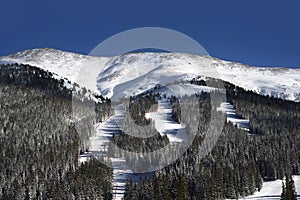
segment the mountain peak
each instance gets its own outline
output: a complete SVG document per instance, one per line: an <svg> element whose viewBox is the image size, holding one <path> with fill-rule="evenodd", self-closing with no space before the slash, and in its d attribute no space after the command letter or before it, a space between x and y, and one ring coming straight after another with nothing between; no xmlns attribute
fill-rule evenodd
<svg viewBox="0 0 300 200"><path fill-rule="evenodd" d="M29 59L27 60L34 59L43 58L47 59L57 56L61 57L61 56L65 57L67 55L69 58L72 54L72 57L87 57L84 55L78 54L70 52L67 52L60 50L52 48L33 48L35 49L30 49L15 53L4 57L9 57L13 59Z"/></svg>
<svg viewBox="0 0 300 200"><path fill-rule="evenodd" d="M179 53L157 53L153 52L135 53L130 53L119 56L111 57L95 57L77 54L49 48L36 49L27 50L4 57L0 57L0 63L13 62L36 66L55 73L67 78L72 81L78 82L78 79L83 79L79 83L93 90L98 89L103 96L116 98L123 96L128 96L142 92L151 88L158 84L163 85L186 79L190 79L199 76L203 76L217 78L227 81L244 88L247 90L251 90L263 95L268 95L280 98L296 101L300 101L300 69L254 67L239 63L222 60L208 56L201 56Z"/></svg>

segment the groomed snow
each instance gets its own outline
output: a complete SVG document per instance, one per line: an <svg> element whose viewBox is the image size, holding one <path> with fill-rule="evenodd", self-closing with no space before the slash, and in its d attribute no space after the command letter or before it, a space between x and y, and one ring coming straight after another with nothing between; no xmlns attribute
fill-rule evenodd
<svg viewBox="0 0 300 200"><path fill-rule="evenodd" d="M80 155L79 162L85 162L92 156L100 156L107 155L108 143L113 134L119 134L120 126L124 117L124 113L123 104L115 106L114 112L115 111L114 115L102 123L97 124L95 125L96 135L90 138L90 142L89 151L82 155ZM150 113L146 113L146 117L150 118L155 121L155 126L157 130L162 135L166 134L168 137L171 144L177 144L185 140L186 135L184 131L179 131L180 129L183 130L184 128L181 124L174 121L171 116L172 108L171 110L170 105L167 99L162 99L158 101L158 109L154 112ZM110 157L111 163L112 161L114 179L113 180L113 187L114 185L113 194L115 199L122 199L124 194L126 181L130 179L137 183L140 179L140 174L135 174L127 164L125 158L120 158ZM180 132L180 134L176 133Z"/></svg>
<svg viewBox="0 0 300 200"><path fill-rule="evenodd" d="M114 107L114 115L109 118L105 121L101 123L95 124L96 135L90 138L90 142L89 151L82 155L80 155L79 161L80 163L85 162L89 160L91 156L98 157L104 156L107 157L108 155L108 149L109 139L114 135L119 135L120 125L124 117L124 113L123 104L120 104ZM111 161L113 169L113 198L117 200L122 199L124 195L126 181L131 178L134 182L138 183L140 179L139 174L135 174L126 163L125 158L117 158L109 156L109 160Z"/></svg>
<svg viewBox="0 0 300 200"><path fill-rule="evenodd" d="M256 192L256 193L250 196L248 196L242 199L260 200L262 199L275 200L280 200L280 198L282 190L282 180L277 180L273 181L264 182L263 185L263 186L260 192ZM297 199L300 199L300 176L293 176L293 179L295 183L295 187L298 197L297 195Z"/></svg>
<svg viewBox="0 0 300 200"><path fill-rule="evenodd" d="M119 126L120 121L124 118L124 112L122 104L115 106L114 111L114 115L112 116L102 123L95 124L96 135L90 138L90 142L89 151L82 155L80 155L79 162L85 162L92 156L96 157L101 156L108 156L108 148L109 140L113 134L118 135L120 127ZM111 160L113 169L113 177L114 175L113 184L114 188L113 189L114 196L118 199L122 199L124 193L126 180L133 176L132 172L126 164L125 159L119 158L114 158L110 157L109 159Z"/></svg>
<svg viewBox="0 0 300 200"><path fill-rule="evenodd" d="M231 122L235 125L236 125L240 128L244 130L249 131L249 120L245 119L242 119L237 116L236 111L233 106L229 103L227 102L223 102L217 110L222 112L226 114L227 120L227 122Z"/></svg>
<svg viewBox="0 0 300 200"><path fill-rule="evenodd" d="M145 114L145 117L154 121L156 130L162 135L167 135L171 145L174 143L179 143L183 141L187 141L187 135L185 134L184 127L183 125L175 121L172 117L172 110L168 101L169 100L162 98L164 99L158 100L158 108L156 111L148 113ZM176 134L179 133L181 134Z"/></svg>

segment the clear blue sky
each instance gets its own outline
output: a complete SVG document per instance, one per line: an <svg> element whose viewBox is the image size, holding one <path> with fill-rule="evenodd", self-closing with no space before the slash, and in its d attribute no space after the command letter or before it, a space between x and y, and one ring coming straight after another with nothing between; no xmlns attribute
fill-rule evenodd
<svg viewBox="0 0 300 200"><path fill-rule="evenodd" d="M203 1L197 0L185 1L153 0L149 1L137 0L106 0L89 0L85 1L51 0L2 0L0 4L0 56L26 49L41 47L49 47L86 54L100 42L117 33L133 28L151 26L170 28L184 33L198 41L213 56L223 59L237 61L253 65L264 66L277 66L300 67L300 1L254 0L211 0Z"/></svg>

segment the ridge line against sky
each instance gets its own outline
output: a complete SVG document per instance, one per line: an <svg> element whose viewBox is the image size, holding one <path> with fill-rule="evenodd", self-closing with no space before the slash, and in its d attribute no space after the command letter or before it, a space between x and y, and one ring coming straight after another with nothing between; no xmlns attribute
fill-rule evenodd
<svg viewBox="0 0 300 200"><path fill-rule="evenodd" d="M28 51L35 50L43 50L43 49L47 50L47 49L51 50L60 51L73 54L73 53L76 54L85 56L98 57L114 57L112 56L95 56L78 52L76 52L68 50L57 49L55 48L42 47L40 48L26 49L21 51L6 55L2 56L1 54L0 57L1 60L1 57L5 58L13 55L16 54ZM213 58L213 59L217 59L222 61L236 63L251 67L265 68L269 68L288 69L293 69L300 70L300 66L299 68L295 67L283 66L267 66L251 65L247 63L244 63L240 61L231 60L227 59L221 59L211 55L203 55L205 56L209 56ZM185 54L189 54L191 53L177 52L169 52L161 50L153 49L149 49L143 50L145 49L140 49L136 51L129 52L129 54L144 53L172 53ZM192 54L190 55L194 55L196 54Z"/></svg>
<svg viewBox="0 0 300 200"><path fill-rule="evenodd" d="M35 0L24 1L20 0L13 0L9 1L2 1L0 5L2 9L0 16L1 29L0 36L0 56L6 55L28 49L49 47L82 54L86 54L98 44L112 35L129 29L148 26L169 28L186 34L197 41L208 51L211 56L226 60L244 63L255 66L289 67L300 68L300 28L299 24L300 14L297 10L300 6L300 1L260 1L256 0L250 1L240 1L236 0L222 1L215 0L182 2L176 1L159 1L143 2L135 0L127 1L105 1L91 0L87 2L81 1L61 1L55 0L46 2Z"/></svg>

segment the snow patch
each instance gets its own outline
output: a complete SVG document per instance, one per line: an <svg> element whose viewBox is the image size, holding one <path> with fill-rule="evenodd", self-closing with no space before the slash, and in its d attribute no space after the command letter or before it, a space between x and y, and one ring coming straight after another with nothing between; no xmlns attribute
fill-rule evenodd
<svg viewBox="0 0 300 200"><path fill-rule="evenodd" d="M175 121L172 117L172 109L168 100L163 98L164 99L158 100L158 109L154 112L146 113L145 116L147 119L151 119L154 121L156 130L162 135L167 135L168 138L171 144L171 145L175 143L179 143L183 141L187 141L187 137L188 137L184 130L185 127L181 124ZM176 134L179 133L181 134Z"/></svg>
<svg viewBox="0 0 300 200"><path fill-rule="evenodd" d="M271 181L263 182L263 185L261 191L257 192L255 192L255 194L248 196L242 199L262 200L260 199L276 200L280 200L281 195L282 191L282 180L274 180L276 181ZM297 195L297 199L300 199L300 176L295 176L297 175L293 176L293 179L295 183L295 187L298 197Z"/></svg>
<svg viewBox="0 0 300 200"><path fill-rule="evenodd" d="M233 105L227 102L223 102L217 110L222 112L226 114L227 120L227 122L231 122L235 125L241 129L245 130L249 132L249 120L245 119L242 119L237 116L236 111L233 106Z"/></svg>

